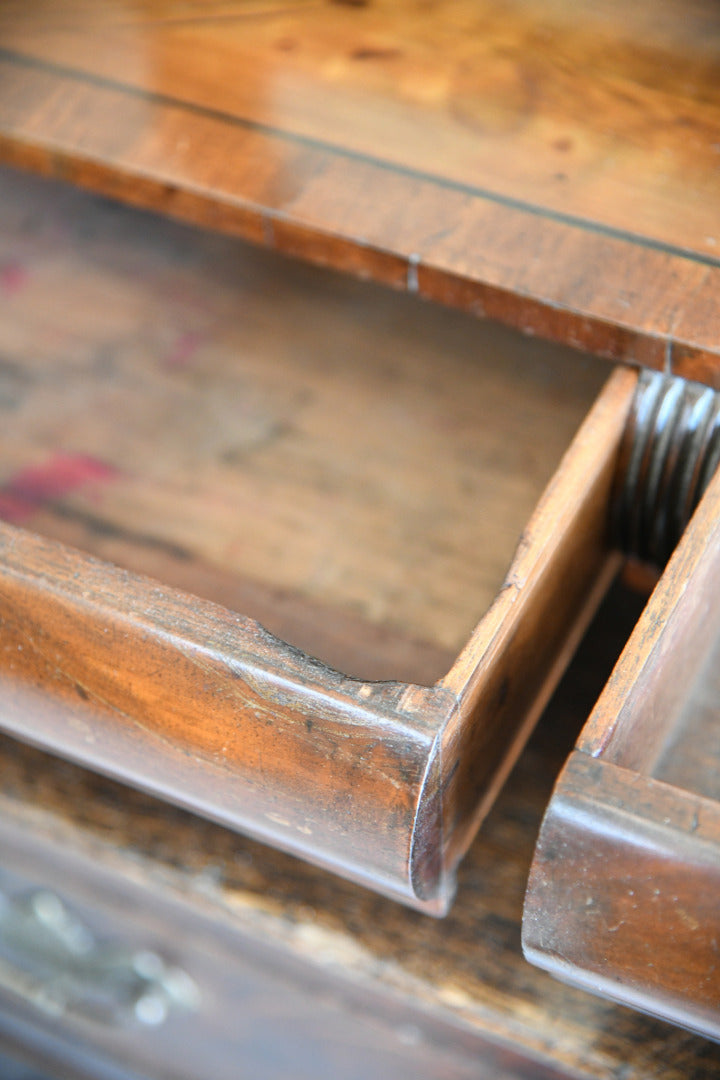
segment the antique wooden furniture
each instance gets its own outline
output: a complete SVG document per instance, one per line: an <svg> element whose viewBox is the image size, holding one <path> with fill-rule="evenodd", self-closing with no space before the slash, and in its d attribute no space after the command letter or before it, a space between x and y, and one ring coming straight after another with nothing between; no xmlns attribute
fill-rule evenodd
<svg viewBox="0 0 720 1080"><path fill-rule="evenodd" d="M718 365L718 10L711 4L575 5L550 0L504 5L327 4L292 5L71 1L0 7L0 158L8 163L414 294L414 301L367 289L289 268L211 238L116 212L66 192L3 178L20 250L31 257L48 221L31 200L56 202L56 226L72 250L70 273L51 282L63 318L42 321L25 260L8 255L1 282L12 309L8 439L2 496L3 727L8 732L315 861L429 912L444 913L452 899L455 871L622 560L612 532L612 513L639 365L716 385ZM620 363L601 390L596 366L576 355L514 340L493 367L499 331L419 308L417 297L439 301ZM488 495L491 459L500 491L483 538L468 525ZM396 587L402 552L424 572L404 608ZM218 346L216 326L231 319L247 332ZM461 570L482 549L498 576ZM330 423L322 436L307 435L313 407ZM285 501L285 511L264 512L268 483ZM330 555L351 535L365 558ZM533 513L528 478L549 482ZM485 338L483 364L471 361L471 333ZM255 547L229 525L231 514L260 539ZM109 270L103 242L114 248L127 269ZM62 546L65 542L118 564L123 571ZM359 520L345 513L348 490L362 509ZM238 400L243 436L229 440ZM230 345L245 375L233 383ZM246 613L303 650L287 647ZM501 573L527 520L507 576ZM436 584L438 565L456 585ZM325 526L340 501L339 525ZM164 370L147 376L151 355Z"/></svg>
<svg viewBox="0 0 720 1080"><path fill-rule="evenodd" d="M440 678L474 617L478 597L491 599L526 515L607 376L606 365L364 284L346 280L16 173L2 175L0 262L7 282L3 312L3 512L21 536L28 529L262 618L275 632L359 675ZM161 803L6 738L2 754L2 874L0 880L0 1027L6 1048L72 1075L102 1076L111 1067L142 1075L196 1077L212 1064L213 1076L258 1075L351 1075L476 1076L611 1075L628 1057L639 1076L670 1060L667 1076L712 1076L718 1061L713 1047L556 985L524 963L518 946L522 898L536 831L555 776L641 605L627 596L609 607L466 863L452 912L439 923ZM351 611L347 588L329 574L308 580L305 555L314 537L324 565L343 565L347 581L359 548L331 526L334 512L362 533L363 589L353 586L350 597L392 598L394 625ZM281 588L247 577L294 506L294 529ZM146 965L148 953L191 979L196 996L156 1001L162 985L133 974L137 954ZM65 936L95 947L51 965L44 949L28 950L28 937L47 938L59 922ZM381 438L389 381L402 396L403 445ZM31 645L10 637L18 618L10 608L3 639L8 669ZM269 283L282 284L283 307L292 313L291 347ZM199 310L206 335L191 357L185 349ZM355 403L354 423L337 428L338 401ZM120 977L102 982L106 955L119 956ZM333 349L349 320L351 349L338 358ZM510 397L516 406L496 427L498 403ZM359 448L382 448L382 472ZM398 548L385 579L382 571L396 533ZM71 730L92 734L76 710ZM409 543L415 544L415 567L402 559ZM448 549L445 522L450 521L457 547ZM252 496L259 468L265 497ZM378 498L389 476L391 500ZM433 447L433 471L421 451ZM468 490L478 510L468 517Z"/></svg>

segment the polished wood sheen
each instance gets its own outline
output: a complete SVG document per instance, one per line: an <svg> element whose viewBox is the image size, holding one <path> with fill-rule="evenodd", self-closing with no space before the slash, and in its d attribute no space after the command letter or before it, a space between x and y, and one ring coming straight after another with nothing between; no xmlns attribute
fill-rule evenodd
<svg viewBox="0 0 720 1080"><path fill-rule="evenodd" d="M0 5L0 156L6 161L66 178L94 189L512 323L526 331L579 346L608 357L718 383L720 327L716 300L720 278L720 14L714 0L577 3L555 0L418 3L269 3L53 0L28 4L18 0Z"/></svg>
<svg viewBox="0 0 720 1080"><path fill-rule="evenodd" d="M652 597L560 777L546 813L528 885L524 921L524 946L530 959L567 980L720 1039L720 983L717 966L720 919L720 746L718 739L718 642L720 638L720 475L716 474Z"/></svg>

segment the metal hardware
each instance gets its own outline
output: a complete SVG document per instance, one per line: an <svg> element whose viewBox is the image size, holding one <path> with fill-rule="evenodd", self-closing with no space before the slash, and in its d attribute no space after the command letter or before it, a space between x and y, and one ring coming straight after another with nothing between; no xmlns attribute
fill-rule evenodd
<svg viewBox="0 0 720 1080"><path fill-rule="evenodd" d="M197 985L184 971L169 964L157 953L97 939L90 929L74 915L54 892L37 890L17 896L0 895L0 990L9 991L52 1017L71 1016L110 1026L136 1025L148 1027L161 1025L172 1012L195 1011L200 1003Z"/></svg>
<svg viewBox="0 0 720 1080"><path fill-rule="evenodd" d="M641 371L619 459L611 527L614 541L624 552L660 566L664 565L675 547L720 461L720 393L699 384L649 371Z"/></svg>

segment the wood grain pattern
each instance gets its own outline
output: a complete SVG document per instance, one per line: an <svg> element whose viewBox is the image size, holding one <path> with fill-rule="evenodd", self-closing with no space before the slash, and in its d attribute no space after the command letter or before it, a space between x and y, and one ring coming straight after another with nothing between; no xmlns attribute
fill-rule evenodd
<svg viewBox="0 0 720 1080"><path fill-rule="evenodd" d="M717 738L717 696L707 698L714 686L719 625L720 475L715 476L655 591L558 782L543 825L528 887L524 932L525 951L536 962L567 979L715 1037L720 1036L720 985L716 974L718 932L717 877L720 864L720 792Z"/></svg>
<svg viewBox="0 0 720 1080"><path fill-rule="evenodd" d="M200 983L205 1003L200 1014L167 1028L112 1035L71 1026L64 1034L75 1048L91 1045L151 1076L169 1068L183 1080L209 1068L222 1080L236 1077L238 1059L249 1074L335 1077L354 1067L365 1078L384 1049L391 1054L386 1075L405 1076L412 1068L420 1079L510 1076L545 1080L548 1075L595 1080L714 1080L720 1065L719 1046L561 984L523 962L518 938L522 899L537 829L555 776L640 610L636 597L614 594L590 634L461 868L457 900L447 920L437 922L190 815L9 740L1 740L0 791L4 868L57 890L98 923L180 960ZM18 1010L4 997L2 1015L19 1036ZM49 1021L36 1021L35 1030L63 1030Z"/></svg>
<svg viewBox="0 0 720 1080"><path fill-rule="evenodd" d="M694 515L624 653L582 733L577 749L594 757L601 757L625 768L651 775L673 724L677 722L693 686L703 677L703 669L714 646L718 629L718 609L714 600L717 590L717 561L720 548L720 475L716 474Z"/></svg>
<svg viewBox="0 0 720 1080"><path fill-rule="evenodd" d="M182 4L151 0L98 5L68 0L59 3L5 3L0 12L0 153L6 161L67 178L95 189L484 314L606 356L717 382L720 329L717 312L720 119L717 6L710 0L623 5L617 0L569 5L558 0L496 3L390 4Z"/></svg>
<svg viewBox="0 0 720 1080"><path fill-rule="evenodd" d="M49 748L284 846L301 851L345 873L365 875L381 889L402 894L416 812L438 719L453 703L449 692L353 681L294 651L243 617L142 580L7 526L0 526L3 727ZM417 885L418 900L446 896L447 886L440 867L429 889Z"/></svg>

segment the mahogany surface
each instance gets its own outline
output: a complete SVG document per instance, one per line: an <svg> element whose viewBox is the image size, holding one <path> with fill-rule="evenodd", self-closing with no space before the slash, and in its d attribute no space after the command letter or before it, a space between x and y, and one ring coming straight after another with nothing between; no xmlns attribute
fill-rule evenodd
<svg viewBox="0 0 720 1080"><path fill-rule="evenodd" d="M720 1039L720 983L717 967L720 932L720 748L718 744L717 643L720 636L720 474L716 474L630 639L557 784L544 821L528 886L524 923L524 946L531 959L559 976Z"/></svg>
<svg viewBox="0 0 720 1080"><path fill-rule="evenodd" d="M419 2L248 4L226 0L119 0L99 5L89 0L6 1L0 8L0 155L5 161L65 178L94 189L511 323L528 332L575 344L601 355L717 383L720 334L717 298L720 278L720 13L714 0L570 3L566 0L451 0L430 6Z"/></svg>

